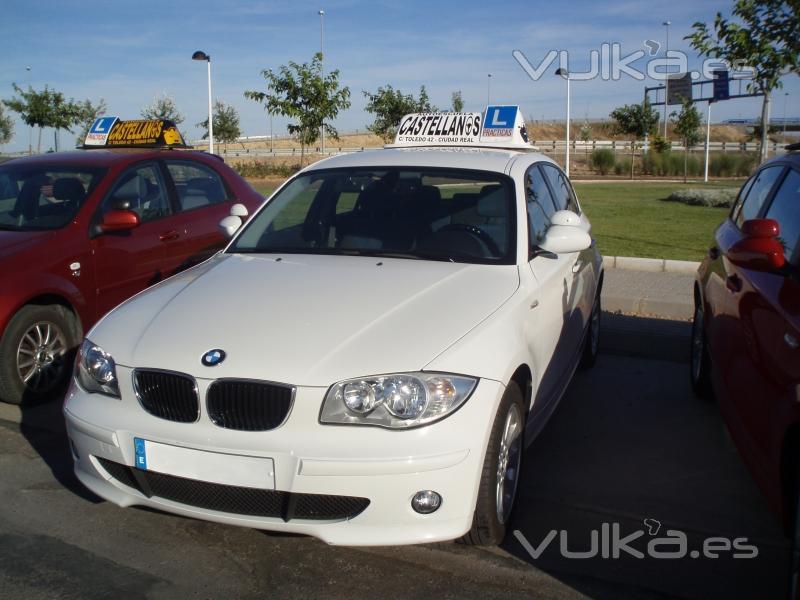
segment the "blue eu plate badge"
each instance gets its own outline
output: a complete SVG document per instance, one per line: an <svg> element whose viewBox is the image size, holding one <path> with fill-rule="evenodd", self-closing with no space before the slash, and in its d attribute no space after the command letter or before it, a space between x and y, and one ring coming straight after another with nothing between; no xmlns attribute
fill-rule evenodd
<svg viewBox="0 0 800 600"><path fill-rule="evenodd" d="M134 438L135 454L135 467L139 469L146 470L147 468L147 460L146 455L145 440L138 438Z"/></svg>

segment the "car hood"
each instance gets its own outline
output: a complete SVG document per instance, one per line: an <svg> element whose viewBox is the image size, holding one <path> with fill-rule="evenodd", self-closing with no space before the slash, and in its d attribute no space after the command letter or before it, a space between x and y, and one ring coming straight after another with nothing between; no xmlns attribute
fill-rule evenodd
<svg viewBox="0 0 800 600"><path fill-rule="evenodd" d="M444 262L358 257L294 255L282 256L220 254L209 261L141 293L107 315L88 336L112 355L118 364L131 367L173 370L204 378L249 378L311 386L327 386L338 380L381 373L419 370L493 312L519 288L517 266L473 265ZM201 357L211 349L223 349L228 357L214 368L201 365Z"/></svg>
<svg viewBox="0 0 800 600"><path fill-rule="evenodd" d="M22 252L29 248L45 241L56 233L53 231L12 231L0 230L0 260L5 259Z"/></svg>

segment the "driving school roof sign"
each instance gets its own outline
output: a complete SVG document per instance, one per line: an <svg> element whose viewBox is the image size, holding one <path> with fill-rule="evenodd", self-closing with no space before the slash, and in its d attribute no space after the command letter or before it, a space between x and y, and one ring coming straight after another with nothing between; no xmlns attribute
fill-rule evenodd
<svg viewBox="0 0 800 600"><path fill-rule="evenodd" d="M466 113L415 113L404 116L399 125L393 147L423 146L475 146L532 149L529 143L522 114L518 106L488 106L484 115L478 112Z"/></svg>
<svg viewBox="0 0 800 600"><path fill-rule="evenodd" d="M102 117L95 120L88 132L84 142L84 148L135 147L187 147L174 122L161 119L121 121L116 117Z"/></svg>

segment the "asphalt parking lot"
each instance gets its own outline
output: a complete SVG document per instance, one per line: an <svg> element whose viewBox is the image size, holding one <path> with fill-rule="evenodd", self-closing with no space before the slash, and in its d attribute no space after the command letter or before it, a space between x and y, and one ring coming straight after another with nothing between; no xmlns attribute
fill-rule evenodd
<svg viewBox="0 0 800 600"><path fill-rule="evenodd" d="M453 543L391 548L336 548L309 538L280 535L181 518L141 509L120 509L91 495L73 478L58 404L22 411L0 406L0 589L4 598L350 598L354 597L531 598L781 598L788 547L776 522L729 440L715 405L696 400L690 392L684 354L688 324L610 315L603 350L594 370L578 373L551 422L526 453L514 530L500 549L477 549ZM622 537L644 531L631 545L643 551L649 541L670 531L683 533L687 544L684 558L636 558L624 552L619 558L565 558L559 548L562 538L569 552L589 551L594 529L603 544L604 523L620 529ZM759 551L755 558L732 558L732 551L713 558L690 556L710 537L744 538ZM520 539L535 549L543 546L551 530L558 532L536 560L529 555Z"/></svg>

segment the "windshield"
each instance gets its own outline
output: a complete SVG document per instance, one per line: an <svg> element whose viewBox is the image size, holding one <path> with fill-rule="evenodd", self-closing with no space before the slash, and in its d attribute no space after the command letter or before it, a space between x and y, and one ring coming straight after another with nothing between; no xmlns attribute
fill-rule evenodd
<svg viewBox="0 0 800 600"><path fill-rule="evenodd" d="M0 165L0 229L11 230L48 230L62 227L71 221L101 178L106 169L69 166L11 164Z"/></svg>
<svg viewBox="0 0 800 600"><path fill-rule="evenodd" d="M501 174L450 169L381 168L377 169L342 169L312 172L295 179L285 187L249 222L228 251L232 253L288 253L361 255L476 263L514 264L515 222L513 186L509 178Z"/></svg>

